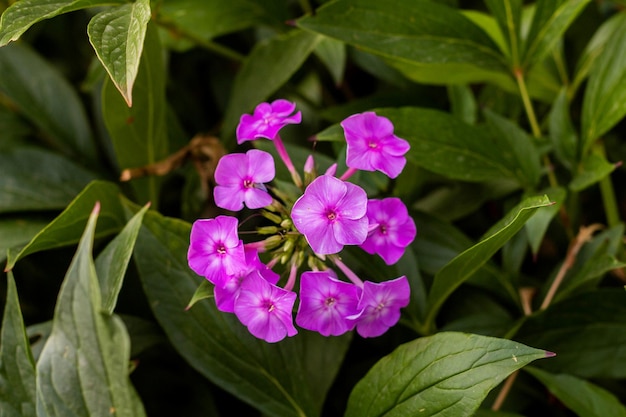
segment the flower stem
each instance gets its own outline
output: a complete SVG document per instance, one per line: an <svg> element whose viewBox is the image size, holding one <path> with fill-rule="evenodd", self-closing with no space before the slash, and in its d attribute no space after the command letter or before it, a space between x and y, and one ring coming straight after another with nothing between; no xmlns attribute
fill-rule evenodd
<svg viewBox="0 0 626 417"><path fill-rule="evenodd" d="M293 289L296 280L298 267L296 262L292 261L290 270L288 280L284 287L285 290L290 291Z"/></svg>
<svg viewBox="0 0 626 417"><path fill-rule="evenodd" d="M360 288L363 288L363 282L348 266L344 264L338 256L333 256L331 259L335 264L346 276L351 281Z"/></svg>
<svg viewBox="0 0 626 417"><path fill-rule="evenodd" d="M278 133L273 140L273 142L279 155L283 161L290 173L294 184L301 189L303 184L300 176L296 170L287 152L283 142Z"/></svg>
<svg viewBox="0 0 626 417"><path fill-rule="evenodd" d="M620 223L620 216L614 189L610 176L606 175L599 183L608 227L612 227ZM606 157L606 152L604 146L600 141L594 147L594 151L603 157Z"/></svg>
<svg viewBox="0 0 626 417"><path fill-rule="evenodd" d="M338 179L342 179L340 180L345 181L350 177L357 172L357 169L350 167L342 174L342 176Z"/></svg>

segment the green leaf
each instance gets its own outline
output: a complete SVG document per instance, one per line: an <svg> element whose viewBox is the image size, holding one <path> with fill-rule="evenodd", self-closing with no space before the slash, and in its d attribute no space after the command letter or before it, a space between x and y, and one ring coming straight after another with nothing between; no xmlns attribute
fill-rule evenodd
<svg viewBox="0 0 626 417"><path fill-rule="evenodd" d="M124 0L22 0L15 2L5 10L0 19L0 47L18 39L24 32L34 24L40 21L54 17L61 14L86 8L124 3Z"/></svg>
<svg viewBox="0 0 626 417"><path fill-rule="evenodd" d="M521 30L522 0L484 0L487 6L494 16L504 36L511 62L514 67L519 64L521 53Z"/></svg>
<svg viewBox="0 0 626 417"><path fill-rule="evenodd" d="M0 261L5 259L8 249L25 245L40 231L49 223L49 219L36 217L14 216L5 216L0 219Z"/></svg>
<svg viewBox="0 0 626 417"><path fill-rule="evenodd" d="M567 96L567 90L563 88L554 101L549 114L549 135L557 157L571 171L577 164L578 158L578 136L573 126L569 112L569 102Z"/></svg>
<svg viewBox="0 0 626 417"><path fill-rule="evenodd" d="M34 416L36 404L35 387L35 363L31 352L30 345L25 329L13 274L10 271L7 275L7 294L0 336L0 414L4 417L11 417Z"/></svg>
<svg viewBox="0 0 626 417"><path fill-rule="evenodd" d="M350 342L350 335L328 339L312 332L302 331L295 337L273 344L269 344L250 335L245 327L239 323L234 315L218 311L213 300L205 300L197 303L186 312L185 307L204 278L196 276L187 266L186 258L189 242L190 224L178 220L166 218L151 211L146 214L135 249L135 261L147 296L156 318L176 349L193 367L220 387L259 409L262 413L272 416L315 416L320 414L324 398L334 379Z"/></svg>
<svg viewBox="0 0 626 417"><path fill-rule="evenodd" d="M529 244L534 255L536 256L538 252L546 232L552 220L558 213L567 196L567 192L564 188L558 187L556 188L550 188L542 190L543 194L547 195L554 204L539 211L526 222L525 229Z"/></svg>
<svg viewBox="0 0 626 417"><path fill-rule="evenodd" d="M607 161L605 157L596 153L590 153L582 162L576 175L569 185L569 188L573 191L580 191L600 181L614 171L618 166Z"/></svg>
<svg viewBox="0 0 626 417"><path fill-rule="evenodd" d="M191 299L185 308L188 310L199 301L206 299L213 298L214 296L214 285L207 280L203 280L200 284L194 293Z"/></svg>
<svg viewBox="0 0 626 417"><path fill-rule="evenodd" d="M591 70L583 102L582 119L583 155L590 148L594 141L608 131L626 115L626 72L622 69L626 68L626 50L623 46L626 42L626 18L623 18L607 44Z"/></svg>
<svg viewBox="0 0 626 417"><path fill-rule="evenodd" d="M429 305L429 310L426 323L432 324L439 310L445 301L452 292L482 266L514 235L519 231L538 208L545 207L552 204L547 197L532 197L525 200L513 209L499 222L490 229L480 242L458 255L436 274L428 297Z"/></svg>
<svg viewBox="0 0 626 417"><path fill-rule="evenodd" d="M523 54L523 67L528 68L539 62L545 58L547 54L551 52L566 30L587 5L591 0L539 0L536 5L530 29L527 37Z"/></svg>
<svg viewBox="0 0 626 417"><path fill-rule="evenodd" d="M314 51L315 55L322 61L329 71L333 80L336 85L340 85L343 79L346 63L346 46L344 43L328 37L323 37L317 45Z"/></svg>
<svg viewBox="0 0 626 417"><path fill-rule="evenodd" d="M622 405L617 397L605 389L588 381L566 374L552 374L534 367L528 367L524 369L536 378L547 387L551 394L561 401L566 407L575 413L580 417L602 417L607 416L622 417L626 417L626 408Z"/></svg>
<svg viewBox="0 0 626 417"><path fill-rule="evenodd" d="M489 392L511 373L534 360L548 357L551 353L508 340L476 335L451 332L444 332L432 336L418 339L400 346L373 366L363 379L356 385L349 398L346 417L392 416L471 416Z"/></svg>
<svg viewBox="0 0 626 417"><path fill-rule="evenodd" d="M108 314L112 314L116 304L119 292L121 289L128 264L130 260L143 217L148 209L149 203L136 214L131 219L122 230L105 248L98 256L95 263L97 274L99 278L100 290L102 297L102 310Z"/></svg>
<svg viewBox="0 0 626 417"><path fill-rule="evenodd" d="M96 155L96 149L88 119L81 101L76 92L54 67L23 43L17 43L0 48L0 92L8 97L25 117L32 121L39 129L44 137L65 153L78 159L83 159L84 165L97 167L101 164Z"/></svg>
<svg viewBox="0 0 626 417"><path fill-rule="evenodd" d="M17 248L9 252L6 270L11 270L17 261L31 253L69 245L77 242L80 238L84 223L88 218L90 210L98 200L101 205L101 220L98 226L96 237L104 236L112 234L120 230L124 223L124 212L119 200L120 192L118 187L111 183L100 181L94 181L85 188L68 206L63 212L37 234L22 248Z"/></svg>
<svg viewBox="0 0 626 417"><path fill-rule="evenodd" d="M470 87L466 85L450 85L447 87L449 100L451 105L451 113L457 118L470 125L474 125L476 123L477 113L477 104L473 93Z"/></svg>
<svg viewBox="0 0 626 417"><path fill-rule="evenodd" d="M543 364L542 368L551 372L572 374L585 378L626 378L626 351L622 348L626 343L626 295L621 287L611 289L602 289L583 293L554 304L528 318L518 331L515 337L524 343L533 345L537 344L557 354L554 359Z"/></svg>
<svg viewBox="0 0 626 417"><path fill-rule="evenodd" d="M58 154L41 149L33 148L14 148L0 154L0 192L3 196L0 200L0 213L25 211L58 210L62 209L91 181L96 179L96 175Z"/></svg>
<svg viewBox="0 0 626 417"><path fill-rule="evenodd" d="M294 30L284 35L279 35L262 42L257 43L245 61L243 66L236 76L224 119L223 136L233 141L236 127L242 114L251 112L260 103L267 99L295 73L313 51L322 38L301 30ZM226 147L234 143L227 142Z"/></svg>
<svg viewBox="0 0 626 417"><path fill-rule="evenodd" d="M147 166L165 158L168 154L168 142L166 122L165 71L157 29L149 23L138 73L133 90L133 107L129 108L112 83L107 79L103 85L102 102L104 121L115 150L118 164L121 169ZM159 187L162 179L153 176L131 180L138 201L143 204L151 200L154 209L158 203Z"/></svg>
<svg viewBox="0 0 626 417"><path fill-rule="evenodd" d="M126 102L128 107L132 107L132 90L139 68L147 27L151 14L150 4L149 0L138 0L133 3L128 3L118 7L104 10L93 17L90 21L87 28L89 39L95 51L97 56Z"/></svg>
<svg viewBox="0 0 626 417"><path fill-rule="evenodd" d="M507 65L494 42L476 25L457 10L436 2L421 0L410 1L396 0L382 2L375 0L341 0L328 3L318 9L316 15L298 19L299 27L338 39L364 50L388 58L392 64L417 81L441 83L463 83L481 81L490 81L495 77L508 77Z"/></svg>
<svg viewBox="0 0 626 417"><path fill-rule="evenodd" d="M59 292L52 325L52 331L37 362L37 414L48 416L79 417L91 415L109 415L113 413L117 416L140 417L146 415L143 407L129 380L130 339L123 323L119 317L101 313L101 297L95 267L91 255L99 207L97 203L90 217L74 258L71 263Z"/></svg>

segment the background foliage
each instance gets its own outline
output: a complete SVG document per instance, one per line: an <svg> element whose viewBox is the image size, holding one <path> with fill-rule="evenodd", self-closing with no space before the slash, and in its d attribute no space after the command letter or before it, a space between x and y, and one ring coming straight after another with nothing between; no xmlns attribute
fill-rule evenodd
<svg viewBox="0 0 626 417"><path fill-rule="evenodd" d="M626 396L626 305L623 240L626 193L623 187L626 126L626 5L625 1L555 0L388 0L293 1L289 0L0 0L0 256L7 264L0 287L4 308L0 338L0 416L159 416L164 415L371 416L437 415L454 416L623 416ZM338 123L350 114L374 109L393 121L397 135L411 142L406 171L393 181L375 174L353 177L372 196L398 196L407 204L418 227L418 237L397 265L390 267L350 249L341 255L370 280L407 275L413 295L400 324L376 340L347 335L328 339L301 329L298 336L273 345L254 339L234 317L218 312L210 298L185 309L202 280L187 268L190 221L219 214L211 198L212 173L219 156L236 149L234 131L241 114L274 97L295 101L303 113L303 124L286 128L283 136L297 166L313 151L320 169L345 160L345 143ZM278 167L278 178L288 179L290 174Z"/></svg>

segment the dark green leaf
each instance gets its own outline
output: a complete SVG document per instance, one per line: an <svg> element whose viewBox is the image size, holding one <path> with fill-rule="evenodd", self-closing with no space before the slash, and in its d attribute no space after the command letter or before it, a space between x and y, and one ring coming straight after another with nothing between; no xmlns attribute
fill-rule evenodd
<svg viewBox="0 0 626 417"><path fill-rule="evenodd" d="M295 337L271 345L251 336L233 315L218 311L213 300L202 300L185 312L185 307L203 279L189 270L185 259L189 243L190 224L178 220L165 218L153 212L147 212L135 249L135 259L145 291L156 318L179 353L197 370L223 389L260 409L264 414L274 416L315 416L320 414L325 395L335 377L350 341L349 335L333 338L325 338L311 332L302 331Z"/></svg>
<svg viewBox="0 0 626 417"><path fill-rule="evenodd" d="M13 274L10 271L7 275L7 295L0 336L0 414L4 417L17 417L34 416L36 404L35 385L35 363L32 355L28 338L25 329Z"/></svg>
<svg viewBox="0 0 626 417"><path fill-rule="evenodd" d="M583 160L576 175L569 185L569 188L574 191L580 191L600 181L605 178L617 168L617 165L609 163L605 157L596 153L591 153Z"/></svg>
<svg viewBox="0 0 626 417"><path fill-rule="evenodd" d="M331 38L323 37L317 45L314 52L317 57L322 61L329 71L336 85L340 85L343 79L346 63L346 46L344 43Z"/></svg>
<svg viewBox="0 0 626 417"><path fill-rule="evenodd" d="M457 118L468 124L472 125L476 123L477 113L477 104L473 93L470 87L466 85L453 84L447 87L449 100L451 105L451 113Z"/></svg>
<svg viewBox="0 0 626 417"><path fill-rule="evenodd" d="M90 21L87 28L89 38L98 58L108 73L116 87L122 95L129 107L132 107L132 95L133 85L138 72L148 21L150 20L151 12L149 0L138 0L133 3L128 3L118 7L104 10L93 17Z"/></svg>
<svg viewBox="0 0 626 417"><path fill-rule="evenodd" d="M564 405L580 417L603 417L607 416L618 417L626 417L626 408L622 405L617 397L605 389L588 381L566 374L552 374L537 368L532 367L528 367L524 369L536 378L547 387L551 394L561 401Z"/></svg>
<svg viewBox="0 0 626 417"><path fill-rule="evenodd" d="M0 19L0 47L5 45L11 41L17 40L30 26L42 20L51 18L58 15L69 12L86 8L123 3L125 0L22 0L13 3L10 7L5 10Z"/></svg>
<svg viewBox="0 0 626 417"><path fill-rule="evenodd" d="M505 243L523 227L526 222L539 208L548 206L552 204L548 198L544 197L532 197L525 200L508 213L503 219L490 229L481 241L457 256L437 273L428 297L429 307L426 323L432 324L438 312L443 303L453 291L489 260Z"/></svg>
<svg viewBox="0 0 626 417"><path fill-rule="evenodd" d="M52 320L51 320L31 325L26 328L27 336L31 342L30 346L36 364L45 344L51 332L52 328Z"/></svg>
<svg viewBox="0 0 626 417"><path fill-rule="evenodd" d="M123 227L124 221L124 212L120 202L120 190L116 185L107 182L95 181L88 185L69 205L59 216L34 236L27 245L22 248L17 248L9 252L6 270L11 270L17 261L29 254L44 250L65 246L78 242L85 222L89 216L90 210L98 200L101 205L101 214L96 236L103 236L115 233Z"/></svg>
<svg viewBox="0 0 626 417"><path fill-rule="evenodd" d="M129 380L130 339L123 323L119 317L101 313L101 300L97 276L91 253L99 208L96 204L59 292L51 332L37 363L37 415L72 417L114 414L118 416L138 417L146 415L142 405Z"/></svg>
<svg viewBox="0 0 626 417"><path fill-rule="evenodd" d="M483 336L450 332L444 332L432 336L418 339L400 346L394 352L380 360L356 386L350 396L346 413L346 417L393 416L471 416L489 392L511 373L532 361L550 356L548 352L526 346L513 341Z"/></svg>
<svg viewBox="0 0 626 417"><path fill-rule="evenodd" d="M95 263L97 274L99 278L100 290L102 297L102 310L108 314L112 314L116 305L119 292L121 289L128 264L132 255L135 243L141 224L144 215L149 207L149 203L136 214L135 214L122 230L106 247L98 256Z"/></svg>
<svg viewBox="0 0 626 417"><path fill-rule="evenodd" d="M25 43L17 43L0 48L0 91L13 101L20 111L38 127L44 136L64 152L73 156L82 157L86 166L98 166L99 162L96 156L95 145L84 108L77 94L66 80L46 61L33 51Z"/></svg>
<svg viewBox="0 0 626 417"><path fill-rule="evenodd" d="M165 72L157 29L149 23L138 74L133 89L133 107L129 108L112 83L108 79L104 84L102 96L104 121L115 150L120 169L140 167L155 163L168 155L168 143L166 123L165 80ZM151 201L155 209L158 201L160 178L150 176L132 180L138 201L142 204Z"/></svg>
<svg viewBox="0 0 626 417"><path fill-rule="evenodd" d="M207 280L203 280L197 288L188 304L187 303L186 309L190 309L195 304L199 301L206 299L213 298L214 296L214 285Z"/></svg>
<svg viewBox="0 0 626 417"><path fill-rule="evenodd" d="M249 113L261 102L267 99L297 71L319 42L321 37L299 30L294 30L285 35L280 35L256 44L236 77L224 120L223 133L224 138L234 139L235 129L242 113Z"/></svg>
<svg viewBox="0 0 626 417"><path fill-rule="evenodd" d="M62 209L91 181L96 179L96 175L62 156L52 152L35 148L14 148L0 154L0 193L2 197L0 201L0 213L24 211L58 210Z"/></svg>
<svg viewBox="0 0 626 417"><path fill-rule="evenodd" d="M542 190L542 193L548 196L548 197L554 204L539 211L526 222L525 231L528 238L528 242L534 255L537 254L546 232L552 220L558 213L567 196L567 191L563 188L560 187L556 188L551 188Z"/></svg>
<svg viewBox="0 0 626 417"><path fill-rule="evenodd" d="M37 217L18 217L8 216L0 219L0 260L5 259L8 249L24 245L29 242L32 238L48 224L49 220Z"/></svg>
<svg viewBox="0 0 626 417"><path fill-rule="evenodd" d="M571 170L577 165L578 157L578 136L573 126L569 112L569 103L566 89L562 89L554 101L549 116L549 126L550 138L555 150L556 155L559 159L567 168Z"/></svg>
<svg viewBox="0 0 626 417"><path fill-rule="evenodd" d="M511 63L514 67L519 65L522 45L521 39L521 30L522 4L522 0L485 0L486 4L494 16L504 36Z"/></svg>

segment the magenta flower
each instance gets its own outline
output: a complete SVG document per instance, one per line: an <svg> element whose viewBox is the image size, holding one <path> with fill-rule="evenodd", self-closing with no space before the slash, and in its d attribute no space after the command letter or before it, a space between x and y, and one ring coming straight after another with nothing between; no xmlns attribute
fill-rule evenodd
<svg viewBox="0 0 626 417"><path fill-rule="evenodd" d="M239 295L235 301L234 311L239 320L247 327L251 334L270 343L278 342L288 336L293 336L298 333L293 324L292 310L296 297L296 293L282 289L268 282L257 272L253 272L246 277L241 284Z"/></svg>
<svg viewBox="0 0 626 417"><path fill-rule="evenodd" d="M219 160L215 172L215 180L217 185L214 189L214 196L216 205L227 210L238 211L242 209L244 204L251 209L261 208L272 204L272 199L264 184L274 179L275 173L274 161L270 153L253 149L243 154L229 154L224 156Z"/></svg>
<svg viewBox="0 0 626 417"><path fill-rule="evenodd" d="M390 120L382 116L378 116L373 112L366 112L353 115L341 122L347 143L346 165L351 168L372 171L380 171L392 178L396 178L404 168L407 160L404 156L410 147L409 143L393 134L394 127Z"/></svg>
<svg viewBox="0 0 626 417"><path fill-rule="evenodd" d="M354 317L357 321L356 328L358 333L363 337L376 337L381 335L397 323L400 317L400 309L408 305L410 297L410 289L407 278L404 275L394 280L387 281L380 283L375 283L368 281L364 282L363 291L358 306L359 311L362 311L358 316Z"/></svg>
<svg viewBox="0 0 626 417"><path fill-rule="evenodd" d="M329 175L322 175L314 180L306 189L303 195L297 200L293 206L291 214L294 224L298 231L303 234L314 252L321 254L333 254L338 252L346 245L358 245L364 242L367 236L368 222L366 215L367 207L367 197L365 191L356 185L342 181Z"/></svg>
<svg viewBox="0 0 626 417"><path fill-rule="evenodd" d="M240 119L240 122L236 130L237 142L240 144L246 141L253 140L261 137L273 140L281 129L288 124L297 124L301 122L301 111L293 114L296 104L283 99L279 99L269 103L261 103L255 109L253 115L243 114Z"/></svg>
<svg viewBox="0 0 626 417"><path fill-rule="evenodd" d="M382 200L372 199L368 201L367 212L370 228L367 238L364 243L360 245L362 249L371 254L378 254L384 260L387 265L391 265L397 262L404 253L406 247L414 240L416 233L416 227L413 219L409 216L407 208L399 198L387 198Z"/></svg>
<svg viewBox="0 0 626 417"><path fill-rule="evenodd" d="M197 220L192 226L190 237L190 244L188 252L188 264L193 271L215 284L220 285L226 277L236 275L245 270L246 266L243 243L238 237L237 230L238 222L236 218L228 216L219 216L214 219L205 219Z"/></svg>
<svg viewBox="0 0 626 417"><path fill-rule="evenodd" d="M300 303L296 318L296 322L300 327L318 332L324 336L335 336L340 335L354 328L356 322L347 318L358 313L359 290L356 285L338 280L332 277L330 273L325 272L305 272L301 275L300 288Z"/></svg>

